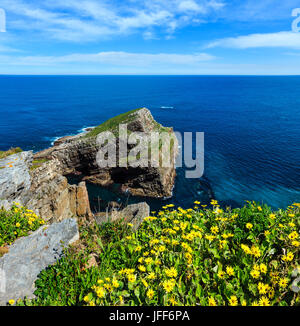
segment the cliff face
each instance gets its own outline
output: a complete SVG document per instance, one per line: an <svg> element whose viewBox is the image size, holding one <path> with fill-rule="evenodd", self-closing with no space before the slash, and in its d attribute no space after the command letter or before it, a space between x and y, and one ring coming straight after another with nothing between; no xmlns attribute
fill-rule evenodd
<svg viewBox="0 0 300 326"><path fill-rule="evenodd" d="M81 217L91 218L92 214L90 208L88 195L85 182L81 182L78 186L68 184L67 178L62 175L62 168L60 162L56 158L43 164L39 167L31 171L32 180L31 189L31 195L26 205L33 208L39 212L40 216L47 219L47 220L56 221L71 217Z"/></svg>
<svg viewBox="0 0 300 326"><path fill-rule="evenodd" d="M18 202L33 210L38 214L43 217L44 220L52 222L61 220L71 217L83 217L90 218L92 215L85 183L83 182L78 185L69 185L66 177L61 174L61 170L60 162L54 159L43 163L40 166L36 167L38 161L34 161L32 152L23 152L18 154L12 155L0 161L1 168L0 173L1 187L0 206L9 209L14 202Z"/></svg>
<svg viewBox="0 0 300 326"><path fill-rule="evenodd" d="M127 124L128 134L135 132L143 132L146 136L153 132L164 132L170 134L174 141L172 153L173 158L176 156L178 147L177 140L172 128L167 128L162 126L156 122L148 109L145 108L127 113L109 120L103 124L86 134L72 137L66 137L58 141L55 146L35 155L36 159L56 159L60 164L63 175L73 174L78 176L83 180L101 186L108 186L114 183L120 185L120 190L124 192L128 191L135 196L144 196L156 198L171 197L176 174L174 159L172 160L172 164L166 168L161 166L155 167L151 167L150 162L150 157L146 167L123 167L117 166L113 168L100 168L96 161L97 154L99 150L96 140L98 134L105 131L111 131L116 135L117 143L117 154L121 140L118 135L118 127L120 123ZM128 148L127 155L132 148Z"/></svg>

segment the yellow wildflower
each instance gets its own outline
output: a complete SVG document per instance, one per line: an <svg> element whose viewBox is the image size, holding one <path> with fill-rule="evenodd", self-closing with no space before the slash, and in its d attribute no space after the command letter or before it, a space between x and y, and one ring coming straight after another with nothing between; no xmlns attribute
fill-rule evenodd
<svg viewBox="0 0 300 326"><path fill-rule="evenodd" d="M132 283L136 281L136 275L132 274L128 274L130 275L127 275L128 280L131 284Z"/></svg>
<svg viewBox="0 0 300 326"><path fill-rule="evenodd" d="M210 227L212 228L210 229L213 234L217 234L219 231L219 230L218 226L212 226L214 227Z"/></svg>
<svg viewBox="0 0 300 326"><path fill-rule="evenodd" d="M236 296L231 296L229 300L229 305L232 306L237 306L238 304L238 300Z"/></svg>
<svg viewBox="0 0 300 326"><path fill-rule="evenodd" d="M294 257L294 254L291 252L289 252L285 255L283 255L282 260L285 261L292 261Z"/></svg>
<svg viewBox="0 0 300 326"><path fill-rule="evenodd" d="M270 302L268 298L264 296L259 300L259 306L270 306Z"/></svg>
<svg viewBox="0 0 300 326"><path fill-rule="evenodd" d="M254 268L250 273L253 278L256 279L260 277L260 272L258 270L254 270Z"/></svg>
<svg viewBox="0 0 300 326"><path fill-rule="evenodd" d="M168 279L170 280L165 280L162 284L164 289L167 293L171 292L174 288L176 283L174 279Z"/></svg>
<svg viewBox="0 0 300 326"><path fill-rule="evenodd" d="M252 255L253 255L257 258L259 258L261 255L260 248L256 246L252 246L251 249Z"/></svg>
<svg viewBox="0 0 300 326"><path fill-rule="evenodd" d="M294 240L298 238L298 234L295 230L294 232L290 233L288 237L289 237L290 240Z"/></svg>
<svg viewBox="0 0 300 326"><path fill-rule="evenodd" d="M147 277L149 278L147 279L153 280L157 277L156 276L154 272L151 272Z"/></svg>
<svg viewBox="0 0 300 326"><path fill-rule="evenodd" d="M267 266L266 265L262 263L261 265L260 263L260 269L261 273L266 274L267 272Z"/></svg>
<svg viewBox="0 0 300 326"><path fill-rule="evenodd" d="M276 216L274 213L270 213L272 214L269 214L269 218L273 220L277 217Z"/></svg>
<svg viewBox="0 0 300 326"><path fill-rule="evenodd" d="M286 288L288 284L288 280L285 278L281 278L278 283L279 285L279 287L284 288Z"/></svg>
<svg viewBox="0 0 300 326"><path fill-rule="evenodd" d="M300 246L300 242L295 240L294 242L293 240L291 244L296 247L299 247Z"/></svg>
<svg viewBox="0 0 300 326"><path fill-rule="evenodd" d="M217 306L217 304L214 298L212 297L211 296L208 300L209 307L210 306Z"/></svg>
<svg viewBox="0 0 300 326"><path fill-rule="evenodd" d="M259 282L257 287L259 292L259 294L266 294L269 288L269 287L268 285L261 282Z"/></svg>
<svg viewBox="0 0 300 326"><path fill-rule="evenodd" d="M104 287L99 287L96 289L96 293L97 297L102 298L105 296L105 291Z"/></svg>
<svg viewBox="0 0 300 326"><path fill-rule="evenodd" d="M253 228L253 224L249 223L247 223L246 226L247 229L251 230Z"/></svg>
<svg viewBox="0 0 300 326"><path fill-rule="evenodd" d="M143 265L139 265L138 268L141 272L145 272L146 271L146 267Z"/></svg>
<svg viewBox="0 0 300 326"><path fill-rule="evenodd" d="M155 293L154 290L150 289L149 289L146 294L147 296L150 300L154 297Z"/></svg>
<svg viewBox="0 0 300 326"><path fill-rule="evenodd" d="M178 274L177 270L173 267L172 267L168 269L165 269L165 273L167 276L172 278L177 276Z"/></svg>
<svg viewBox="0 0 300 326"><path fill-rule="evenodd" d="M137 246L135 249L136 252L138 252L142 250L142 247L141 246Z"/></svg>
<svg viewBox="0 0 300 326"><path fill-rule="evenodd" d="M118 288L120 284L119 283L116 279L113 279L112 284L113 287Z"/></svg>
<svg viewBox="0 0 300 326"><path fill-rule="evenodd" d="M226 268L226 272L229 276L233 276L235 274L234 270L231 266L227 266Z"/></svg>

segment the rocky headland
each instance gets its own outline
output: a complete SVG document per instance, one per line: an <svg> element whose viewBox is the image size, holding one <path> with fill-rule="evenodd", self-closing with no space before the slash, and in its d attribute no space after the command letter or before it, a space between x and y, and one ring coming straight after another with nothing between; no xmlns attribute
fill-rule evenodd
<svg viewBox="0 0 300 326"><path fill-rule="evenodd" d="M133 196L160 198L171 197L176 174L175 165L175 159L178 147L177 140L172 128L164 127L155 121L150 111L146 107L125 113L111 119L96 127L75 136L67 136L57 140L53 146L35 154L31 151L16 153L0 160L0 206L9 207L15 200L31 209L50 223L72 217L84 217L91 220L94 216L91 212L86 182L105 187L118 184L120 191L129 193ZM96 160L99 147L96 140L99 134L106 131L111 131L117 138L117 149L120 144L121 140L118 134L118 128L120 124L127 124L128 134L135 132L143 132L146 136L153 132L166 132L174 136L174 143L172 147L172 154L174 158L170 167L152 167L149 160L148 167L123 167L101 168ZM68 176L76 176L78 184L68 184ZM126 155L131 150L129 144Z"/></svg>

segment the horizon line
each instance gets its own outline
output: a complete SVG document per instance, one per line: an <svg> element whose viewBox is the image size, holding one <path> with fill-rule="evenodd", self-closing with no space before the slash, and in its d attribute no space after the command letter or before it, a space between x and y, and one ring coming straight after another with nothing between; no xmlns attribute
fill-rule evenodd
<svg viewBox="0 0 300 326"><path fill-rule="evenodd" d="M263 77L300 77L300 74L132 74L128 73L122 74L80 74L76 73L72 74L73 73L67 74L18 74L0 73L0 77L3 76L29 76L27 77L40 76L171 76L193 76L198 77L196 76L203 77L216 76L224 77L228 76L229 77Z"/></svg>

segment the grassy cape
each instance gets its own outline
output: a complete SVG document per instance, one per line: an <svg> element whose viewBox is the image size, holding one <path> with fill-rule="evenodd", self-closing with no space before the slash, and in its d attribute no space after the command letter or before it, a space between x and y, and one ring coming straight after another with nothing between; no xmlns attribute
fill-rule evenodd
<svg viewBox="0 0 300 326"><path fill-rule="evenodd" d="M145 219L141 226L136 232L132 232L132 225L119 222L99 226L94 223L87 224L84 220L80 221L80 242L70 247L62 259L42 272L36 282L36 300L18 300L17 305L187 305L262 305L300 305L299 293L293 292L292 283L300 275L299 256L300 240L298 231L300 226L300 204L296 203L284 210L273 211L268 207L251 202L239 209L222 209L214 199L209 207L196 201L191 209L175 209L172 205L168 205ZM20 206L14 206L11 211L6 212L2 210L0 216L0 244L9 243L18 236L27 235L20 232L27 232L29 227L26 220L39 224L40 219ZM16 220L21 225L16 227Z"/></svg>
<svg viewBox="0 0 300 326"><path fill-rule="evenodd" d="M119 115L112 118L106 121L93 129L85 135L85 138L97 137L100 133L107 131L111 131L115 136L118 136L119 129L119 125L122 124L127 124L134 120L136 112L143 109L144 108L138 108ZM158 132L168 132L172 129L170 128L164 127L162 126L154 120L153 119L153 123L155 123L156 128ZM127 132L130 134L130 131Z"/></svg>
<svg viewBox="0 0 300 326"><path fill-rule="evenodd" d="M133 120L134 116L133 113L137 112L137 111L141 110L141 108L139 109L135 109L119 115L112 118L108 120L96 127L85 135L86 138L95 137L99 134L101 133L109 130L115 134L118 132L119 124L123 124L128 123Z"/></svg>

